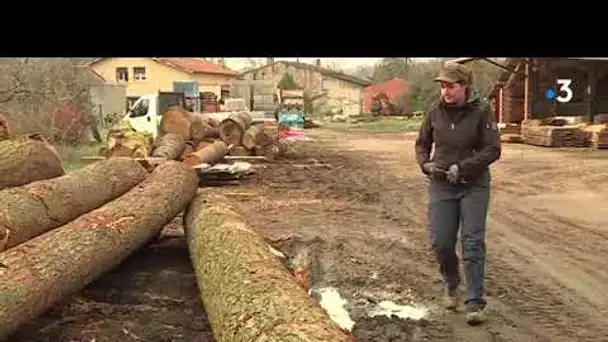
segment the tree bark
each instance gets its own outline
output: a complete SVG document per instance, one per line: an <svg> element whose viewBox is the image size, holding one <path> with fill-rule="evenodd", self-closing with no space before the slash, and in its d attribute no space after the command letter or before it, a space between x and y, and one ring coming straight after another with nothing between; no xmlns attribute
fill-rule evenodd
<svg viewBox="0 0 608 342"><path fill-rule="evenodd" d="M206 139L200 142L196 145L195 151L199 151L215 143L216 140Z"/></svg>
<svg viewBox="0 0 608 342"><path fill-rule="evenodd" d="M258 146L254 149L255 155L259 156L263 156L270 160L274 160L279 157L285 154L288 145L285 141L281 140L275 140L272 144L264 146Z"/></svg>
<svg viewBox="0 0 608 342"><path fill-rule="evenodd" d="M14 137L0 142L0 189L21 186L39 180L49 179L61 176L65 173L59 156L56 150L41 136L37 134L32 134Z"/></svg>
<svg viewBox="0 0 608 342"><path fill-rule="evenodd" d="M191 124L190 132L192 141L198 143L206 139L215 138L219 137L219 132L217 127L214 127L209 124L209 120L205 120L202 114L198 113L194 113L186 112L185 114Z"/></svg>
<svg viewBox="0 0 608 342"><path fill-rule="evenodd" d="M190 134L191 125L189 120L185 113L187 113L181 107L175 106L171 106L164 112L162 116L160 125L161 131L164 134L172 133L181 135L185 141L191 140L191 132Z"/></svg>
<svg viewBox="0 0 608 342"><path fill-rule="evenodd" d="M246 149L250 150L257 146L263 145L267 137L266 136L264 130L264 124L258 124L250 127L244 134L242 140L242 144Z"/></svg>
<svg viewBox="0 0 608 342"><path fill-rule="evenodd" d="M276 256L272 253L268 244L227 204L227 200L223 197L207 194L201 191L189 205L184 220L188 245L202 299L211 325L215 340L219 342L268 342L272 341L313 342L354 342L355 338L333 322L321 307L316 304L294 280L293 276Z"/></svg>
<svg viewBox="0 0 608 342"><path fill-rule="evenodd" d="M183 161L185 159L187 155L195 151L196 144L195 146L194 143L190 141L186 141L188 142L185 142L185 146L184 150L181 155L179 159Z"/></svg>
<svg viewBox="0 0 608 342"><path fill-rule="evenodd" d="M205 118L203 114L197 113L189 112L180 107L173 106L175 107L170 107L163 114L160 125L163 134L172 133L181 135L185 141L191 141L197 143L204 139L218 137L219 135L217 128L213 126L214 122L209 118Z"/></svg>
<svg viewBox="0 0 608 342"><path fill-rule="evenodd" d="M253 153L253 151L246 148L247 147L241 146L234 146L229 150L228 154L232 156L251 156Z"/></svg>
<svg viewBox="0 0 608 342"><path fill-rule="evenodd" d="M14 248L0 253L0 334L0 340L4 339L21 325L39 316L61 300L79 291L102 274L117 266L126 258L158 235L162 228L178 214L185 209L196 193L198 181L195 171L176 161L169 161L158 166L145 181L117 199L72 221L66 225L30 240Z"/></svg>
<svg viewBox="0 0 608 342"><path fill-rule="evenodd" d="M233 114L232 114L227 118L222 121L219 126L219 135L221 139L225 142L230 145L241 145L242 140L243 136L246 131L252 124L252 120L250 116L245 112L238 112Z"/></svg>
<svg viewBox="0 0 608 342"><path fill-rule="evenodd" d="M220 161L228 152L228 147L226 143L218 140L212 144L198 151L191 153L185 157L183 162L190 167L203 163L214 164Z"/></svg>
<svg viewBox="0 0 608 342"><path fill-rule="evenodd" d="M37 181L22 187L0 191L0 229L8 233L8 238L5 248L10 248L48 231L58 227L122 195L141 182L149 175L137 161L126 158L111 158L87 166L83 168L54 179Z"/></svg>
<svg viewBox="0 0 608 342"><path fill-rule="evenodd" d="M174 160L179 158L182 154L186 146L183 138L180 134L168 133L159 138L157 142L157 146L152 153L152 157L158 157L165 158L169 160Z"/></svg>

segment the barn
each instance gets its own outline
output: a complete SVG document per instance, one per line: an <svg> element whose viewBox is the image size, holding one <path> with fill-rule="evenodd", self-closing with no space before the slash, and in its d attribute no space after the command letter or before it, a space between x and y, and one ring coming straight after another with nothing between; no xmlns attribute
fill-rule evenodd
<svg viewBox="0 0 608 342"><path fill-rule="evenodd" d="M504 70L488 93L488 99L493 105L496 120L501 123L520 123L526 119L539 119L557 116L574 116L581 117L586 122L592 122L604 114L608 114L608 58L507 58L503 64L487 60ZM454 62L465 63L479 58L458 58Z"/></svg>

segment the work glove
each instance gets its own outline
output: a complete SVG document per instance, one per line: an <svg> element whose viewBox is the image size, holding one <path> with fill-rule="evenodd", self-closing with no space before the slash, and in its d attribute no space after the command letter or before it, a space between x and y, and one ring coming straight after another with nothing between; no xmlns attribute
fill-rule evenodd
<svg viewBox="0 0 608 342"><path fill-rule="evenodd" d="M428 162L424 164L423 165L423 169L427 176L432 179L437 178L445 177L446 172L437 167L437 165L433 162Z"/></svg>
<svg viewBox="0 0 608 342"><path fill-rule="evenodd" d="M452 164L454 165L451 165L446 173L446 177L448 181L452 184L457 184L459 181L459 168L457 164Z"/></svg>

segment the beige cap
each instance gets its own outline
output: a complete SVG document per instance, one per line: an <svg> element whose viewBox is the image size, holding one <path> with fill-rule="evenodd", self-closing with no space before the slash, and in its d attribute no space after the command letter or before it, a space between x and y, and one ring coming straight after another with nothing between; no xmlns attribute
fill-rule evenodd
<svg viewBox="0 0 608 342"><path fill-rule="evenodd" d="M453 83L462 82L468 84L472 84L472 73L469 68L459 63L451 62L447 62L442 69L439 74L433 81L440 82L444 82Z"/></svg>

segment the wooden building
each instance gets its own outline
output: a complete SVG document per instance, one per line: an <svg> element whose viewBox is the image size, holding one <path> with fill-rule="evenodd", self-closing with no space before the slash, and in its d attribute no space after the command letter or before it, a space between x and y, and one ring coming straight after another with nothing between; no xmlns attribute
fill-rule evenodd
<svg viewBox="0 0 608 342"><path fill-rule="evenodd" d="M524 119L533 118L543 118L555 116L582 116L588 122L593 122L595 116L599 114L608 114L608 58L507 58L505 62L499 63L486 59L490 63L494 64L504 70L487 95L488 99L493 105L497 122L503 123L521 123ZM566 88L559 84L558 80L570 80L568 87L571 91L571 98L566 102L557 101L556 97L565 98L568 94ZM458 58L454 62L465 63L479 58ZM550 89L556 94L552 98L548 97L546 92Z"/></svg>

